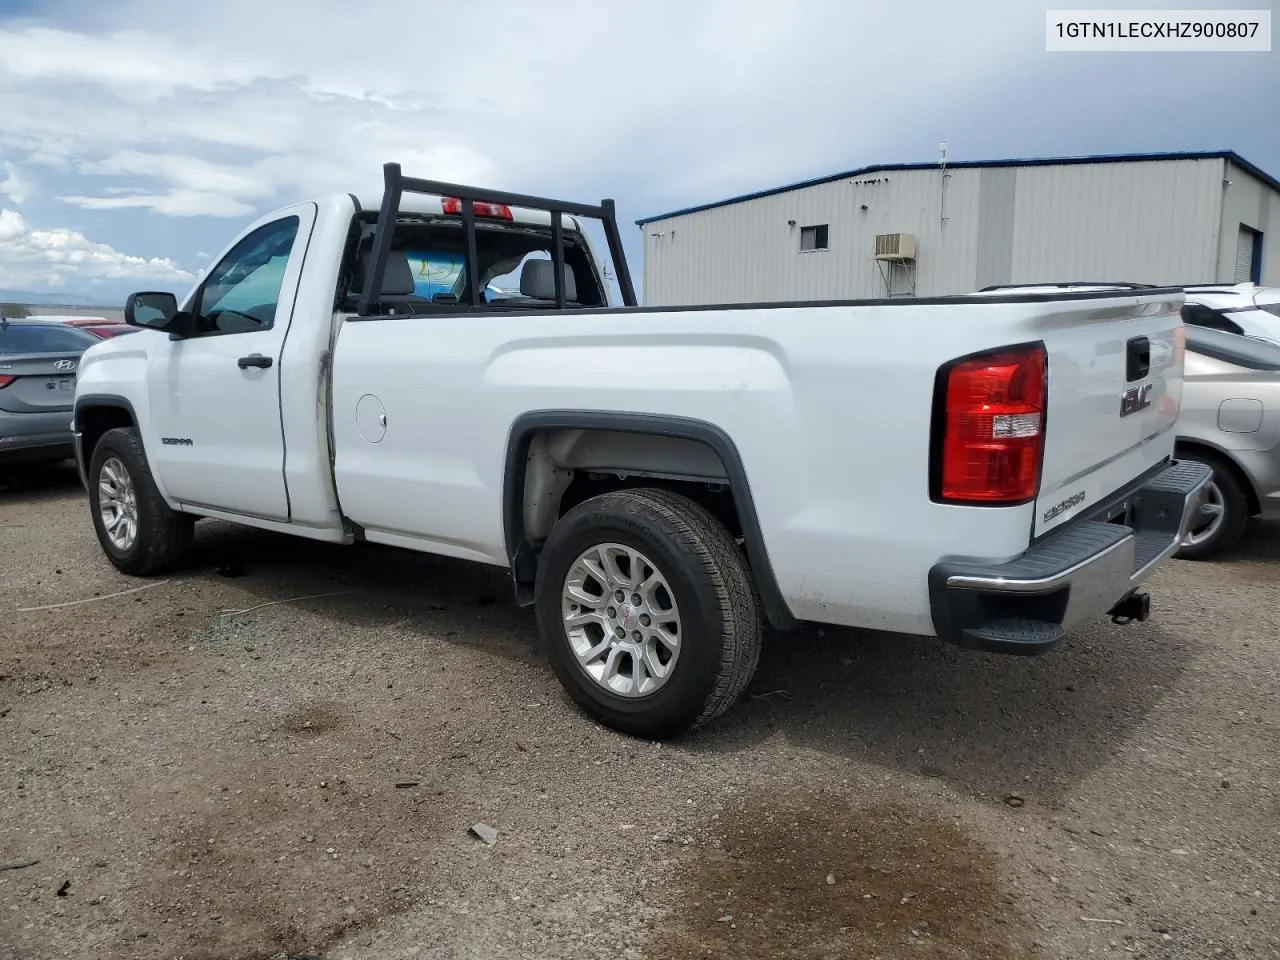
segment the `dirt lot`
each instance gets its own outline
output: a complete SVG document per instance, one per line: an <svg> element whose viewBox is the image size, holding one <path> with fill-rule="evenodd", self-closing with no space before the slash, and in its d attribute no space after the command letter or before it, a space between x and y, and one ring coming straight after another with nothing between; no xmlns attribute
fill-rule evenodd
<svg viewBox="0 0 1280 960"><path fill-rule="evenodd" d="M573 709L540 658L531 613L513 606L505 573L376 548L333 548L202 522L191 567L161 584L98 602L30 611L138 587L101 558L72 473L0 494L0 958L343 958L892 958L1280 958L1280 527L1255 525L1230 562L1170 565L1152 584L1155 618L1146 625L1097 624L1048 657L1026 660L969 654L921 640L826 630L774 640L747 701L711 730L662 747L630 740L592 725ZM467 834L477 820L499 829L492 848Z"/></svg>

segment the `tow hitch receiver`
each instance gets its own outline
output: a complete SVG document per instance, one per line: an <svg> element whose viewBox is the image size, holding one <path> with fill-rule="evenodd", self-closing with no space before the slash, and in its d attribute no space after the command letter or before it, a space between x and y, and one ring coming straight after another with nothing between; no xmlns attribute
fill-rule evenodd
<svg viewBox="0 0 1280 960"><path fill-rule="evenodd" d="M1143 622L1148 619L1150 612L1150 595L1145 592L1134 591L1125 596L1108 612L1114 624L1127 624L1133 621Z"/></svg>

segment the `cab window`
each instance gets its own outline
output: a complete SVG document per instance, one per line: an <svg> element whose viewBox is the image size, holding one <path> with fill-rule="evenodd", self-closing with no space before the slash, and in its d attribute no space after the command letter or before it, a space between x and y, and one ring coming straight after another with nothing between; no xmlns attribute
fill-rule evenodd
<svg viewBox="0 0 1280 960"><path fill-rule="evenodd" d="M292 216L265 225L244 238L213 268L201 288L196 307L196 336L265 331L274 325L284 276L300 225L299 217Z"/></svg>

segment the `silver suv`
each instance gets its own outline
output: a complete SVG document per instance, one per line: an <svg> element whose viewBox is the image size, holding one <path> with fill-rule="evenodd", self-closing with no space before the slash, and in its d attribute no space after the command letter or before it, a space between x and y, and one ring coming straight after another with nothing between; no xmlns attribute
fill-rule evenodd
<svg viewBox="0 0 1280 960"><path fill-rule="evenodd" d="M1192 285L1183 288L1187 307L1183 312L1184 320L1189 325L1204 327L1280 343L1280 287L1262 287L1248 282L1234 285Z"/></svg>
<svg viewBox="0 0 1280 960"><path fill-rule="evenodd" d="M1280 344L1213 329L1187 327L1186 358L1177 435L1179 460L1199 460L1214 469L1208 498L1177 556L1186 559L1206 559L1229 549L1241 535L1251 515L1270 520L1280 519L1280 398Z"/></svg>

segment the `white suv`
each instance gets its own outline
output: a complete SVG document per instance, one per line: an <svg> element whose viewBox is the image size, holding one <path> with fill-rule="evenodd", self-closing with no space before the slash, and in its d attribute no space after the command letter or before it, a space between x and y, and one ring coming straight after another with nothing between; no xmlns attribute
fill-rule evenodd
<svg viewBox="0 0 1280 960"><path fill-rule="evenodd" d="M1183 313L1184 321L1189 324L1223 330L1229 332L1280 343L1280 287L1260 287L1250 282L1231 285L1196 285L1184 287L1186 306Z"/></svg>

